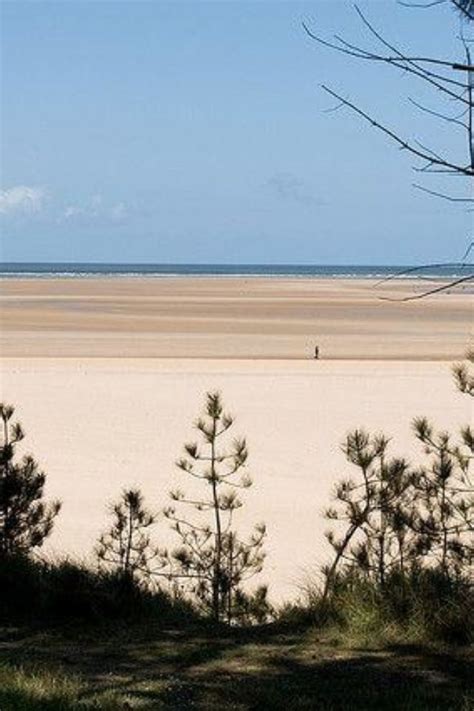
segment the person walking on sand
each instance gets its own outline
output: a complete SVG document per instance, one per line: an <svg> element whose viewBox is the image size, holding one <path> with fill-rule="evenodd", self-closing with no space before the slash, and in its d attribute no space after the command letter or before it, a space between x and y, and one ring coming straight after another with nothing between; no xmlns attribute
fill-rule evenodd
<svg viewBox="0 0 474 711"><path fill-rule="evenodd" d="M314 351L314 359L319 359L319 347L320 346L316 345Z"/></svg>

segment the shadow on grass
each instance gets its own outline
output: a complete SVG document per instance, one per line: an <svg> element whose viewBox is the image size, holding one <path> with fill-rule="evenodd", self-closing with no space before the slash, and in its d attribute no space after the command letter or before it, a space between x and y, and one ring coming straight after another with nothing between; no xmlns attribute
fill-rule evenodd
<svg viewBox="0 0 474 711"><path fill-rule="evenodd" d="M0 638L0 659L11 664L38 664L52 672L70 675L81 680L81 689L76 698L88 708L111 708L94 703L92 698L114 698L117 711L128 708L185 711L189 709L256 711L265 710L366 711L390 709L471 711L474 707L472 653L468 650L438 650L412 645L393 645L375 649L344 649L315 640L314 633L277 633L271 629L219 632L208 629L158 631L148 628L115 630L106 632L75 633L18 637ZM3 698L0 688L0 710L7 711L36 708L69 710L82 707L73 704L30 706L27 698L18 700Z"/></svg>
<svg viewBox="0 0 474 711"><path fill-rule="evenodd" d="M0 708L4 711L37 711L40 709L46 711L77 711L77 703L53 698L47 699L39 699L36 694L17 689L6 691L0 688Z"/></svg>

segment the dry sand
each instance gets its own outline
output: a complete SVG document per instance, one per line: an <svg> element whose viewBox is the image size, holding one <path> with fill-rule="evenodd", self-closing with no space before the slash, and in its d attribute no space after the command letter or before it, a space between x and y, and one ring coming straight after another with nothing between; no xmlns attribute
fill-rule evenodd
<svg viewBox="0 0 474 711"><path fill-rule="evenodd" d="M231 412L236 415L235 433L248 436L254 487L244 494L248 506L239 513L242 529L261 519L268 524L268 558L263 578L270 582L276 600L297 594L297 582L328 553L322 535L327 526L320 512L329 502L333 482L351 471L338 447L345 434L358 425L393 436L393 452L418 460L422 454L410 432L410 419L426 413L439 427L453 430L473 419L472 401L454 391L449 360L461 355L472 327L472 303L467 295L455 295L409 304L377 302L367 283L290 280L167 280L8 280L1 284L2 334L1 399L17 405L17 413L27 432L25 449L33 452L48 473L47 495L60 497L65 505L46 549L85 555L106 523L106 507L124 486L141 485L151 505L159 511L167 502L167 491L178 483L184 489L187 478L173 466L184 442L194 439L192 424L209 389L220 389ZM323 360L316 362L310 359L313 333L322 347ZM171 542L166 521L160 520L156 534L163 543ZM261 355L260 359L231 358L237 355ZM214 358L188 358L203 353Z"/></svg>
<svg viewBox="0 0 474 711"><path fill-rule="evenodd" d="M2 363L2 399L17 404L17 413L27 431L26 443L48 472L48 494L63 499L64 507L49 545L59 551L86 553L105 524L106 506L125 486L140 485L156 510L167 504L167 491L178 483L184 488L187 478L173 467L183 443L194 439L192 424L208 389L220 388L230 410L236 415L235 432L248 435L254 487L244 494L248 504L240 516L244 530L251 521L265 520L268 525L268 560L264 577L270 581L275 596L295 594L295 584L305 570L325 557L323 535L326 525L320 513L329 502L331 488L336 479L351 472L338 447L346 432L358 425L393 436L393 452L418 456L420 451L410 434L410 418L427 413L439 427L452 429L473 419L469 400L454 392L448 363L391 362L201 361L138 359L7 359ZM156 532L168 541L167 524L162 520Z"/></svg>

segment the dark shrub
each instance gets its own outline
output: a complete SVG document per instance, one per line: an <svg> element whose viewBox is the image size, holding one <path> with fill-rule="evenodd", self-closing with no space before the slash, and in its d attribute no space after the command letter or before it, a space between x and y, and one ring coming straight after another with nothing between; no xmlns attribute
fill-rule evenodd
<svg viewBox="0 0 474 711"><path fill-rule="evenodd" d="M2 559L0 566L0 622L32 622L51 623L71 621L97 622L118 619L144 618L156 621L181 623L196 617L191 605L180 599L173 599L167 592L157 588L153 590L131 578L115 573L98 572L82 564L67 559L59 562L36 561L26 558Z"/></svg>

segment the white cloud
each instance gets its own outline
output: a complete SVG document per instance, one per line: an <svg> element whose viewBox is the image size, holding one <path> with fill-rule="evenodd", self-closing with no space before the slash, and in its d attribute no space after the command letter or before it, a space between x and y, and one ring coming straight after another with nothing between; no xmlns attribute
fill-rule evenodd
<svg viewBox="0 0 474 711"><path fill-rule="evenodd" d="M25 186L15 186L15 187L3 190L0 190L0 214L6 214L14 212L30 212L40 210L45 196L45 191L41 188Z"/></svg>
<svg viewBox="0 0 474 711"><path fill-rule="evenodd" d="M101 207L103 202L102 195L98 193L96 194L95 194L91 197L90 202L92 209L97 209Z"/></svg>
<svg viewBox="0 0 474 711"><path fill-rule="evenodd" d="M102 208L102 196L99 194L95 194L81 204L72 204L65 207L59 220L73 220L77 218L84 219L89 219L99 217L101 216Z"/></svg>
<svg viewBox="0 0 474 711"><path fill-rule="evenodd" d="M99 222L101 223L109 221L116 222L122 222L128 215L128 209L126 203L120 202L111 205L104 202L102 195L98 194L94 194L87 199L79 203L66 205L57 220L59 223L65 221L76 221L80 224L84 225L86 224L90 225Z"/></svg>
<svg viewBox="0 0 474 711"><path fill-rule="evenodd" d="M111 208L110 213L111 218L115 220L119 221L123 219L127 216L127 210L126 206L123 202L119 202Z"/></svg>
<svg viewBox="0 0 474 711"><path fill-rule="evenodd" d="M69 219L75 217L83 213L83 209L77 206L71 205L65 208L63 215L65 219Z"/></svg>

